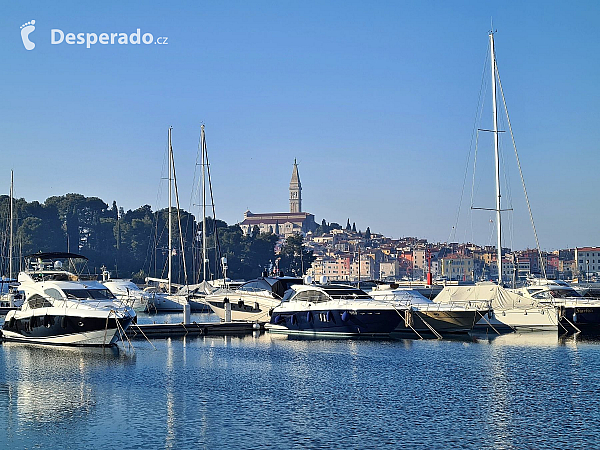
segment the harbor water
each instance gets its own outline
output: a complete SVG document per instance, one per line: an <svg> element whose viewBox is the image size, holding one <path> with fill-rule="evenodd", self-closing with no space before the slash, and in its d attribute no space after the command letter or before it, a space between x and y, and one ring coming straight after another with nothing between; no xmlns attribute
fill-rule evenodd
<svg viewBox="0 0 600 450"><path fill-rule="evenodd" d="M600 361L600 342L573 337L559 338L556 333L513 334L453 340L363 340L292 339L284 336L257 333L241 337L198 336L194 338L134 340L134 350L47 347L5 343L0 346L0 419L2 448L227 448L244 449L267 448L324 448L328 449L415 448L521 449L526 448L590 448L600 443L599 411L600 385L596 377Z"/></svg>

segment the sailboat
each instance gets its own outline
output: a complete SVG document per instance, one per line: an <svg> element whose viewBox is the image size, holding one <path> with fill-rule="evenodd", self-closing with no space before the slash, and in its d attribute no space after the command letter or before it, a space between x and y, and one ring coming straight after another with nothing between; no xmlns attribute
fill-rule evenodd
<svg viewBox="0 0 600 450"><path fill-rule="evenodd" d="M148 302L148 312L179 312L183 311L184 316L183 323L189 323L190 319L190 305L186 296L172 294L173 286L172 280L173 230L173 222L172 193L173 186L175 186L175 192L177 207L177 213L179 217L179 204L175 174L174 159L171 138L172 127L168 131L168 153L169 157L168 182L168 253L168 279L147 278L147 281L153 281L165 283L167 292L154 291L152 296ZM179 231L182 256L183 254L183 245L181 229L181 223L178 216ZM185 265L185 258L183 257L184 272L187 278L187 271Z"/></svg>
<svg viewBox="0 0 600 450"><path fill-rule="evenodd" d="M178 292L179 295L186 295L189 301L192 312L210 312L211 310L204 300L205 296L217 290L207 279L208 268L209 260L207 254L206 213L206 203L207 171L208 173L208 182L210 185L210 173L208 170L208 157L205 136L205 127L201 124L201 129L200 148L202 173L201 178L201 190L202 196L201 200L202 214L202 281L196 284L182 286ZM213 204L213 218L214 216L214 202Z"/></svg>
<svg viewBox="0 0 600 450"><path fill-rule="evenodd" d="M505 331L527 330L532 331L557 330L559 326L559 316L557 308L540 302L534 299L521 296L503 287L502 278L502 237L501 216L502 208L501 204L499 142L497 97L497 79L499 81L494 42L494 31L489 31L491 69L492 104L493 112L493 130L485 130L493 132L494 144L495 168L495 205L496 221L497 255L498 278L496 283L479 284L474 286L446 286L433 301L437 302L470 301L489 301L493 309L476 324L475 329L486 329L490 328L498 332ZM507 120L510 127L510 122L507 114Z"/></svg>
<svg viewBox="0 0 600 450"><path fill-rule="evenodd" d="M8 278L2 277L0 280L0 314L5 314L10 311L16 309L22 305L23 299L22 295L18 293L17 288L18 284L17 280L13 278L13 252L14 220L14 175L11 169L11 179L9 201L9 254L8 258L9 262L9 274Z"/></svg>

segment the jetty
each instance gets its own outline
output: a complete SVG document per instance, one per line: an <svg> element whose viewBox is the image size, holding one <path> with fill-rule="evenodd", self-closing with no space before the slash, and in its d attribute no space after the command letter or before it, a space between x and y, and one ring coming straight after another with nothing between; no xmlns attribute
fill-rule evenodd
<svg viewBox="0 0 600 450"><path fill-rule="evenodd" d="M126 331L126 335L131 339L160 338L171 337L196 336L215 335L213 336L234 335L241 335L250 334L255 331L261 331L265 329L262 324L247 322L215 322L199 323L193 322L188 324L180 323L174 324L170 323L156 324L131 324Z"/></svg>

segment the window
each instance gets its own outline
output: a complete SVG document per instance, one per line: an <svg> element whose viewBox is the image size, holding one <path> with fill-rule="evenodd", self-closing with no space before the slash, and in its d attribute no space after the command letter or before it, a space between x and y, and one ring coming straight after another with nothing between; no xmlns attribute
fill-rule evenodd
<svg viewBox="0 0 600 450"><path fill-rule="evenodd" d="M52 307L53 305L48 300L41 296L36 294L29 299L28 302L30 308L33 309L48 307Z"/></svg>
<svg viewBox="0 0 600 450"><path fill-rule="evenodd" d="M62 294L56 289L52 288L50 288L43 291L52 298L58 300L62 300L63 298Z"/></svg>

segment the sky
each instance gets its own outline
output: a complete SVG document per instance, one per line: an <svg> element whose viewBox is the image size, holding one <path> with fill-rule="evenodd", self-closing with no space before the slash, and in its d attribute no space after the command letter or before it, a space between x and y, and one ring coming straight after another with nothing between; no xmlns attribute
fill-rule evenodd
<svg viewBox="0 0 600 450"><path fill-rule="evenodd" d="M483 245L495 245L493 212L471 210L469 206L494 208L493 142L489 133L473 131L492 128L488 34L493 19L498 67L541 248L547 250L580 246L599 246L600 198L598 185L600 128L600 3L596 1L413 1L198 1L125 2L37 1L4 2L0 8L0 36L3 43L0 100L0 192L9 192L10 170L14 170L16 196L31 201L72 192L116 202L126 210L149 204L155 209L167 207L164 182L168 127L173 127L172 138L181 207L199 214L196 159L201 123L205 126L217 217L231 224L242 221L244 212L285 212L289 210L289 185L294 159L299 163L304 211L314 214L317 222L356 223L357 228L395 237L416 236L434 242L473 242ZM536 247L510 137L510 133L501 133L503 189L503 246L515 249ZM118 44L91 42L102 33L137 33L151 44ZM84 44L68 44L59 34L83 33ZM22 34L36 46L27 51ZM472 174L475 153L478 169Z"/></svg>

